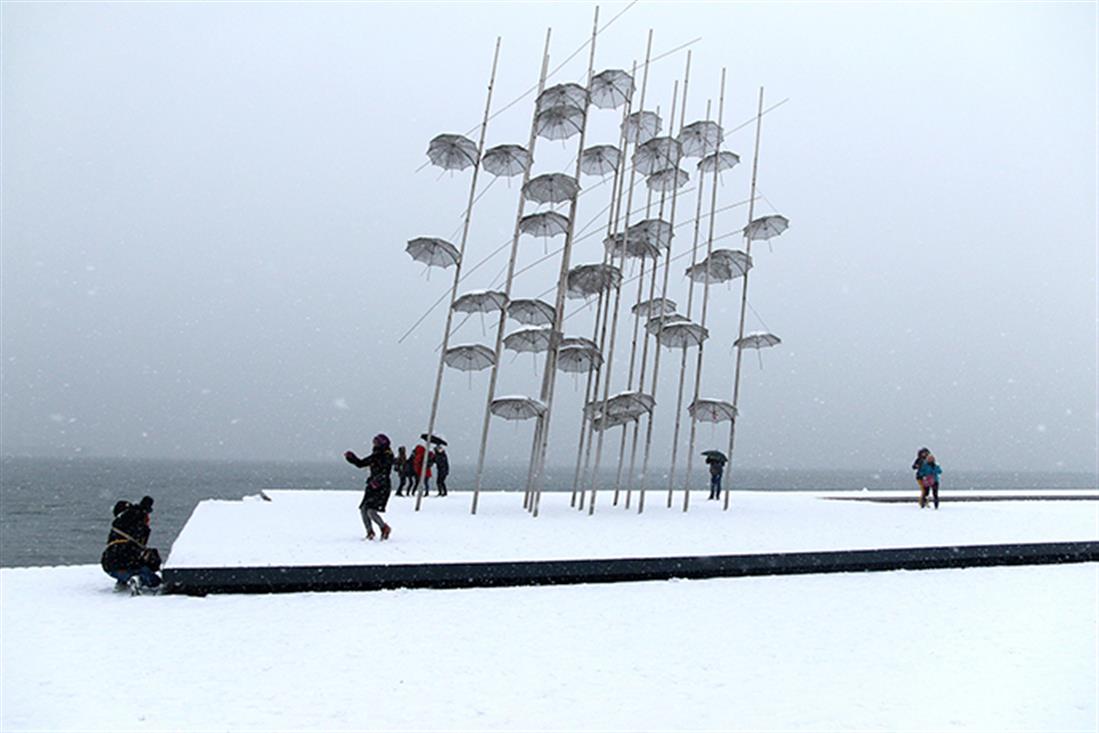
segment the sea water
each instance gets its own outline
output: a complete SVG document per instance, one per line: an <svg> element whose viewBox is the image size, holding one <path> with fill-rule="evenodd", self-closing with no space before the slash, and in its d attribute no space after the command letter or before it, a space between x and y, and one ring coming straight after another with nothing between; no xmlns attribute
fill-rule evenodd
<svg viewBox="0 0 1099 733"><path fill-rule="evenodd" d="M211 498L236 500L272 488L361 490L365 473L336 458L329 462L276 462L153 460L109 458L76 458L68 459L8 457L0 460L0 566L38 566L97 563L108 533L112 506L121 499L137 502L144 494L155 497L151 542L165 556L198 502ZM913 489L912 473L903 468L887 471L835 471L746 468L726 475L726 485L745 490ZM1096 488L1095 474L1067 473L948 471L944 475L943 492L983 489L1017 489ZM526 466L487 466L483 484L485 490L522 491L526 477ZM548 467L545 479L546 490L571 490L575 468L570 466ZM473 487L474 468L455 463L447 484L454 493ZM667 469L650 470L649 489L667 489ZM693 471L693 487L702 489L707 485L706 466L696 460ZM609 468L600 473L600 488L612 488L617 476ZM453 493L441 501L467 501L469 496ZM682 487L682 467L675 484Z"/></svg>

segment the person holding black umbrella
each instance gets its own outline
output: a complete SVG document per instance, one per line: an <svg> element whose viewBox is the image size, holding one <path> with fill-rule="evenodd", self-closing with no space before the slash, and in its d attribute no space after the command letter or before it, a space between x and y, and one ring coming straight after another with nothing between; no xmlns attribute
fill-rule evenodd
<svg viewBox="0 0 1099 733"><path fill-rule="evenodd" d="M723 475L724 467L727 463L727 459L725 455L719 451L715 450L710 450L703 453L710 471L710 491L709 500L718 500L721 496L721 482Z"/></svg>

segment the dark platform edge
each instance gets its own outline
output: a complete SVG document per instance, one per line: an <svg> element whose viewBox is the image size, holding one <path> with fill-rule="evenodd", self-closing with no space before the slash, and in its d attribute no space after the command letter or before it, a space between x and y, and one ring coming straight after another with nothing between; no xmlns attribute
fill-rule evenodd
<svg viewBox="0 0 1099 733"><path fill-rule="evenodd" d="M167 592L186 595L319 592L430 588L435 589L626 582L657 580L904 570L1077 563L1099 561L1099 541L976 545L811 552L672 557L386 565L165 568L163 574Z"/></svg>

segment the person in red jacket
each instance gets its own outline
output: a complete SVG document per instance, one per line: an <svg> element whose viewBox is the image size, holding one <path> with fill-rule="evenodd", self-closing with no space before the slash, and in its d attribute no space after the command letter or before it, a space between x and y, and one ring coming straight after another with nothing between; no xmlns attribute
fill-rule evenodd
<svg viewBox="0 0 1099 733"><path fill-rule="evenodd" d="M418 444L413 451L412 456L412 462L414 474L412 487L409 491L414 494L418 492L420 488L420 481L423 480L424 494L429 493L430 489L429 483L431 478L431 465L430 454L427 454L423 444Z"/></svg>

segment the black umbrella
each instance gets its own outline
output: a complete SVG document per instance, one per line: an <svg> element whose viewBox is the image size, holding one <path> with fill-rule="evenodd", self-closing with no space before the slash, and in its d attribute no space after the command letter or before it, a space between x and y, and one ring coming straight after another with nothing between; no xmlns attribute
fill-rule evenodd
<svg viewBox="0 0 1099 733"><path fill-rule="evenodd" d="M723 462L727 462L727 458L724 453L718 450L708 450L701 452L703 456L709 459L711 458Z"/></svg>
<svg viewBox="0 0 1099 733"><path fill-rule="evenodd" d="M448 445L447 441L441 437L434 435L430 436L430 442L439 445ZM428 434L423 432L420 436L420 440L429 440Z"/></svg>

